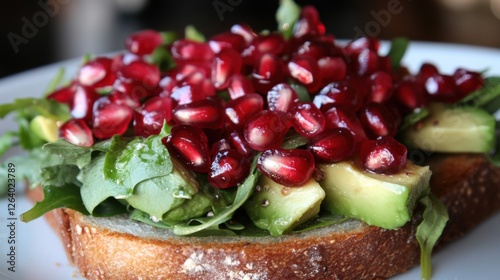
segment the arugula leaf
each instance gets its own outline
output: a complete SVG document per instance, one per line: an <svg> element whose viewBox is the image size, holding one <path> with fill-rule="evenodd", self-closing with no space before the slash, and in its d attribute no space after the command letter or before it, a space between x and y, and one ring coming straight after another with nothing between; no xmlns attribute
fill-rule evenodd
<svg viewBox="0 0 500 280"><path fill-rule="evenodd" d="M54 92L61 83L64 77L65 70L64 67L61 67L56 74L56 75L50 82L47 88L44 93L44 96L46 96L51 93Z"/></svg>
<svg viewBox="0 0 500 280"><path fill-rule="evenodd" d="M127 213L127 209L125 205L121 203L116 199L112 198L108 198L99 204L93 211L92 216L99 217L109 217L122 214Z"/></svg>
<svg viewBox="0 0 500 280"><path fill-rule="evenodd" d="M82 183L81 192L82 200L88 212L93 213L94 209L102 202L106 200L107 198L112 197L119 199L123 199L129 197L133 192L133 186L127 186L114 181L108 180L104 177L104 171L105 153L95 158L87 165L83 167L80 174Z"/></svg>
<svg viewBox="0 0 500 280"><path fill-rule="evenodd" d="M117 140L120 138L114 137L109 151L107 152L103 171L105 179L112 180L133 188L137 184L142 181L149 178L165 176L171 173L173 168L169 153L161 141L162 136L151 136L146 139L141 138L137 138L127 143L123 140Z"/></svg>
<svg viewBox="0 0 500 280"><path fill-rule="evenodd" d="M15 138L16 139L17 137L17 133L15 132L5 132L0 138L0 157L11 148L16 144Z"/></svg>
<svg viewBox="0 0 500 280"><path fill-rule="evenodd" d="M26 150L30 150L41 147L46 141L39 137L36 133L32 133L30 125L29 118L22 116L23 113L19 111L16 121L18 125L19 132L18 132L20 143L22 148Z"/></svg>
<svg viewBox="0 0 500 280"><path fill-rule="evenodd" d="M29 182L31 187L39 186L43 182L41 170L46 167L61 164L61 159L38 148L33 150L26 154L23 154L10 157L0 164L0 195L7 193L7 178L6 180L8 163L14 163L16 166L16 176L18 181L22 181L25 180ZM5 180L1 179L5 177Z"/></svg>
<svg viewBox="0 0 500 280"><path fill-rule="evenodd" d="M43 185L48 185L50 186L61 187L69 184L79 186L82 184L76 179L80 171L79 167L72 165L60 164L62 165L57 165L45 167L41 169L41 174Z"/></svg>
<svg viewBox="0 0 500 280"><path fill-rule="evenodd" d="M390 58L391 62L392 69L398 69L400 66L401 61L407 49L409 44L409 40L408 39L403 37L398 37L400 38L396 38L392 39L391 43L391 47L389 51L388 56Z"/></svg>
<svg viewBox="0 0 500 280"><path fill-rule="evenodd" d="M152 54L147 58L149 63L156 65L162 71L167 71L174 68L176 64L171 54L165 45L161 45L157 47L156 47Z"/></svg>
<svg viewBox="0 0 500 280"><path fill-rule="evenodd" d="M431 194L429 196L423 197L420 201L425 207L423 214L423 219L421 223L417 228L416 237L421 249L421 279L431 279L432 269L431 257L433 248L441 235L449 218L446 207L438 198Z"/></svg>
<svg viewBox="0 0 500 280"><path fill-rule="evenodd" d="M54 209L61 208L69 208L75 210L84 214L87 215L89 214L83 206L82 200L80 196L80 188L75 185L69 184L63 187L57 187L48 185L43 187L44 197L43 201L35 203L35 206L26 212L20 215L20 219L25 222L28 222L40 217L46 213Z"/></svg>
<svg viewBox="0 0 500 280"><path fill-rule="evenodd" d="M162 45L167 45L171 44L177 40L178 38L176 37L178 37L176 33L172 31L163 31L165 32L160 32L161 37L162 35L163 41Z"/></svg>
<svg viewBox="0 0 500 280"><path fill-rule="evenodd" d="M125 200L130 204L130 205L145 212L159 221L165 213L174 208L182 204L186 201L186 198L173 196L175 195L173 194L182 192L186 195L190 197L194 194L191 186L186 186L184 181L176 179L172 173L166 176L152 178L141 182L135 186L133 194Z"/></svg>
<svg viewBox="0 0 500 280"><path fill-rule="evenodd" d="M48 143L43 146L43 150L47 152L60 157L63 164L72 165L77 165L80 169L90 163L91 159L91 153L94 151L98 151L105 152L109 150L107 144L113 140L105 141L99 145L95 145L91 147L83 147L70 143L63 139L60 139L52 143Z"/></svg>
<svg viewBox="0 0 500 280"><path fill-rule="evenodd" d="M200 233L205 230L212 230L217 229L219 225L224 223L230 220L235 211L239 209L243 204L250 197L254 190L254 187L259 176L260 176L260 172L256 168L256 160L254 160L251 170L250 174L240 186L239 184L233 204L227 207L223 210L212 217L202 218L196 220L199 224L193 225L189 222L185 224L178 224L173 227L173 233L179 235L192 235L196 233Z"/></svg>
<svg viewBox="0 0 500 280"><path fill-rule="evenodd" d="M322 227L325 227L333 225L342 223L350 219L346 217L334 214L325 212L325 213L321 212L316 218L311 219L300 225L297 228L293 229L293 232L303 232Z"/></svg>
<svg viewBox="0 0 500 280"><path fill-rule="evenodd" d="M278 29L283 35L287 39L291 37L293 33L293 28L295 24L299 18L301 10L300 6L296 4L293 0L280 0L280 5L276 13L276 18L278 25Z"/></svg>
<svg viewBox="0 0 500 280"><path fill-rule="evenodd" d="M185 29L185 38L191 40L199 42L205 42L206 40L205 36L198 30L192 25L188 25Z"/></svg>
<svg viewBox="0 0 500 280"><path fill-rule="evenodd" d="M500 77L489 77L485 78L485 82L483 86L478 90L468 95L464 98L456 103L456 106L470 106L483 108L487 110L491 114L496 112L500 107Z"/></svg>
<svg viewBox="0 0 500 280"><path fill-rule="evenodd" d="M36 115L42 115L49 118L60 121L64 122L70 118L69 109L67 105L59 103L57 101L50 99L26 98L20 98L22 99L17 99L12 103L4 104L0 105L0 118L3 118L10 113L16 111L21 112L21 111L30 113L33 118Z"/></svg>
<svg viewBox="0 0 500 280"><path fill-rule="evenodd" d="M149 225L158 228L164 229L168 229L172 228L172 225L165 222L161 220L157 222L151 220L150 215L138 209L134 209L131 213L129 217L130 219L138 221Z"/></svg>
<svg viewBox="0 0 500 280"><path fill-rule="evenodd" d="M415 124L429 115L429 112L427 108L420 108L405 116L401 125L400 124L399 132L403 131L411 126Z"/></svg>

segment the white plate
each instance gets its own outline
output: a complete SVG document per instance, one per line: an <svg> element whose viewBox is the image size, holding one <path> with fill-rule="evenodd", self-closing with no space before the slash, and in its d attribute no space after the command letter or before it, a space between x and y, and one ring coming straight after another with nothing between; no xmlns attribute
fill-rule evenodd
<svg viewBox="0 0 500 280"><path fill-rule="evenodd" d="M0 202L0 279L50 279L54 280L81 279L76 269L69 264L60 241L42 218L26 224L16 220L16 272L8 272L7 250L8 223L6 219L7 211L7 202L4 197ZM433 258L434 274L433 279L459 280L464 279L498 279L500 272L500 213L491 218L462 239L450 245ZM456 45L421 43L412 43L403 63L410 66L411 70L415 71L423 61L429 61L437 64L442 72L450 73L457 67L462 66L479 71L488 70L488 75L500 75L500 50ZM63 62L36 69L0 80L0 103L6 103L16 98L30 96L40 96L50 80L61 66L65 66L69 77L75 72L80 59ZM17 192L16 212L17 216L31 207L19 188ZM399 280L414 279L420 279L420 272L418 267L393 279ZM0 135L14 127L11 119L1 120Z"/></svg>

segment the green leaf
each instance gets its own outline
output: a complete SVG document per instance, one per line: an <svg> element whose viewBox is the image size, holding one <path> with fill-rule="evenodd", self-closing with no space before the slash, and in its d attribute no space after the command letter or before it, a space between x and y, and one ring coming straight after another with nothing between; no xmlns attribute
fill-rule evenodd
<svg viewBox="0 0 500 280"><path fill-rule="evenodd" d="M76 145L70 143L62 139L56 141L51 143L48 143L43 146L43 150L54 155L59 156L64 164L71 165L77 165L80 169L90 163L91 159L91 153L94 151L100 151L104 152L107 151L105 143L99 145L95 145L91 147L83 147ZM104 141L109 142L111 141Z"/></svg>
<svg viewBox="0 0 500 280"><path fill-rule="evenodd" d="M185 38L191 40L199 42L205 42L205 40L206 40L204 35L192 25L188 25L185 29Z"/></svg>
<svg viewBox="0 0 500 280"><path fill-rule="evenodd" d="M429 115L429 111L425 108L419 108L404 117L402 124L400 126L399 131L403 131L408 128L415 124Z"/></svg>
<svg viewBox="0 0 500 280"><path fill-rule="evenodd" d="M407 49L409 44L409 40L406 38L401 37L397 38L394 38L391 42L391 47L389 51L388 55L389 59L390 57L392 69L398 69L400 66L401 61Z"/></svg>
<svg viewBox="0 0 500 280"><path fill-rule="evenodd" d="M67 105L59 103L57 101L50 99L24 98L19 99L15 99L13 103L4 104L0 105L0 118L3 118L7 115L15 111L23 111L27 115L33 117L36 115L42 115L49 118L60 121L65 121L70 118L69 109Z"/></svg>
<svg viewBox="0 0 500 280"><path fill-rule="evenodd" d="M293 0L281 0L280 5L276 13L276 18L278 25L278 29L283 35L287 39L291 37L293 32L294 25L299 18L301 10L300 6L296 4Z"/></svg>
<svg viewBox="0 0 500 280"><path fill-rule="evenodd" d="M61 67L58 71L55 76L50 82L47 88L44 93L44 96L46 96L51 93L55 91L61 83L64 77L65 70L64 67Z"/></svg>
<svg viewBox="0 0 500 280"><path fill-rule="evenodd" d="M293 149L306 145L309 141L309 139L298 134L293 134L291 135L287 135L283 141L283 143L281 147L284 149Z"/></svg>
<svg viewBox="0 0 500 280"><path fill-rule="evenodd" d="M311 230L318 228L331 226L333 225L342 223L350 219L347 217L329 213L321 213L316 217L298 226L297 228L293 229L293 232L303 232Z"/></svg>
<svg viewBox="0 0 500 280"><path fill-rule="evenodd" d="M15 138L16 139L17 137L17 133L15 132L5 132L0 138L0 157L11 148L16 144Z"/></svg>
<svg viewBox="0 0 500 280"><path fill-rule="evenodd" d="M127 209L125 205L121 203L117 200L113 198L108 198L99 204L93 211L92 215L96 217L109 217L122 214L127 213ZM82 202L82 207L84 207L83 204Z"/></svg>
<svg viewBox="0 0 500 280"><path fill-rule="evenodd" d="M17 115L16 121L18 125L19 132L18 133L21 146L24 150L32 150L40 147L47 142L36 134L37 133L32 133L30 123L27 117L21 116L22 112L18 112L18 117Z"/></svg>
<svg viewBox="0 0 500 280"><path fill-rule="evenodd" d="M256 168L256 161L255 159L251 169L250 174L240 186L239 184L233 204L227 207L223 210L212 217L200 219L195 220L201 224L193 225L189 223L185 224L178 224L173 227L174 234L181 235L192 235L196 233L199 234L205 230L212 230L216 229L220 225L230 220L235 211L239 209L243 204L250 197L254 190L254 187L259 176L260 176L260 172Z"/></svg>
<svg viewBox="0 0 500 280"><path fill-rule="evenodd" d="M311 100L311 96L307 90L304 86L293 82L291 82L290 85L296 92L299 98L299 101L304 102L310 102Z"/></svg>
<svg viewBox="0 0 500 280"><path fill-rule="evenodd" d="M470 106L477 107L485 109L490 113L495 113L500 107L500 77L490 77L486 78L483 87L468 95L460 101L456 103L456 106Z"/></svg>
<svg viewBox="0 0 500 280"><path fill-rule="evenodd" d="M130 197L133 192L133 186L121 184L121 182L109 180L104 177L104 170L105 154L102 154L92 160L91 163L82 168L81 175L82 186L81 189L81 196L86 209L91 213L93 213L95 208L101 203L110 197L113 197L117 199L124 199Z"/></svg>
<svg viewBox="0 0 500 280"><path fill-rule="evenodd" d="M164 32L160 32L161 37L162 35L163 41L162 45L167 45L171 44L176 41L178 37L176 33L172 31L166 31Z"/></svg>
<svg viewBox="0 0 500 280"><path fill-rule="evenodd" d="M165 45L161 45L157 47L156 47L152 54L147 58L149 63L156 65L160 70L164 72L174 68L176 64L171 54Z"/></svg>
<svg viewBox="0 0 500 280"><path fill-rule="evenodd" d="M48 186L48 185L43 187L44 197L42 202L37 202L33 208L22 214L21 213L20 219L25 222L31 221L37 218L54 209L61 208L69 208L80 212L88 216L88 213L83 206L82 200L80 196L80 187L70 184L67 185L63 187Z"/></svg>
<svg viewBox="0 0 500 280"><path fill-rule="evenodd" d="M173 168L171 160L168 151L161 141L162 136L151 136L146 139L141 138L137 138L127 143L114 136L110 151L106 154L106 158L104 168L104 177L108 179L132 188L140 182L149 178L165 176L171 173Z"/></svg>
<svg viewBox="0 0 500 280"><path fill-rule="evenodd" d="M51 186L60 187L70 184L80 186L81 184L76 178L80 171L78 167L74 165L67 165L64 164L60 165L55 165L42 168L41 172L42 182L43 180L43 185L47 185Z"/></svg>
<svg viewBox="0 0 500 280"><path fill-rule="evenodd" d="M423 214L423 219L421 223L417 228L416 237L421 249L421 279L431 279L432 271L432 264L431 259L432 251L443 231L449 218L446 206L437 198L431 194L429 196L423 197L420 201L425 207Z"/></svg>
<svg viewBox="0 0 500 280"><path fill-rule="evenodd" d="M164 229L168 229L172 228L172 225L160 220L156 222L151 220L150 215L140 210L136 209L135 209L131 212L130 217L130 219L142 222L151 226L158 228Z"/></svg>

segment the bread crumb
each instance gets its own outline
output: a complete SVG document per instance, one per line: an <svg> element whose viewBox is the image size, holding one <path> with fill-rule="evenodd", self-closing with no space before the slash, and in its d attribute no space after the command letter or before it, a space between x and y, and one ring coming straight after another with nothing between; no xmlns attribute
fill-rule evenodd
<svg viewBox="0 0 500 280"><path fill-rule="evenodd" d="M80 235L82 234L82 227L78 224L75 226L76 232L79 236Z"/></svg>

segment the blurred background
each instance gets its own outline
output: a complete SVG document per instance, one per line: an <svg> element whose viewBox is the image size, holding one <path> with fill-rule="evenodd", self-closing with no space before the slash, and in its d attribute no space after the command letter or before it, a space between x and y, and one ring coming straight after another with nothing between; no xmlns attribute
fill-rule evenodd
<svg viewBox="0 0 500 280"><path fill-rule="evenodd" d="M280 0L185 0L175 1L141 0L18 0L16 1L3 1L0 5L0 29L1 33L0 58L0 78L35 67L70 58L80 57L87 53L95 54L121 50L127 34L142 29L174 30L181 34L188 23L193 25L208 37L217 33L228 30L233 24L244 21L248 23L257 31L276 28L275 13ZM339 38L351 39L362 34L389 39L396 36L405 36L413 40L457 43L500 48L500 0L439 0L325 1L313 1L295 0L300 5L312 4L317 7L328 32Z"/></svg>

